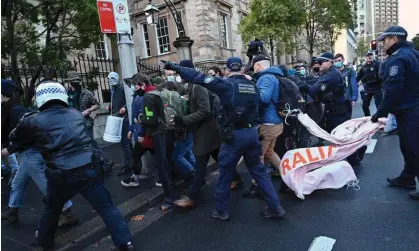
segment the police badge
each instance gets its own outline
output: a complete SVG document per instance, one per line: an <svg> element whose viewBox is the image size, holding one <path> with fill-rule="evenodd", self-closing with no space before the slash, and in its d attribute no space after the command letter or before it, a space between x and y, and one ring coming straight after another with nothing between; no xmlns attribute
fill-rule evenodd
<svg viewBox="0 0 419 251"><path fill-rule="evenodd" d="M395 76L398 72L398 66L394 66L390 67L389 71L389 75L391 76Z"/></svg>
<svg viewBox="0 0 419 251"><path fill-rule="evenodd" d="M211 82L215 79L211 76L209 76L205 78L204 81L206 84L212 83Z"/></svg>
<svg viewBox="0 0 419 251"><path fill-rule="evenodd" d="M321 84L320 90L323 91L327 90L326 89L326 84Z"/></svg>

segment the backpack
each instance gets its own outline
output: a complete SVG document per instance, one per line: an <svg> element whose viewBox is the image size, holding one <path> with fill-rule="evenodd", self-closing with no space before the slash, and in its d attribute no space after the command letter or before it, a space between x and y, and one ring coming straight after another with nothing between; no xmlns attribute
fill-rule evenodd
<svg viewBox="0 0 419 251"><path fill-rule="evenodd" d="M300 105L299 102L298 102L301 96L300 94L299 87L292 81L286 78L276 76L279 82L280 95L279 100L276 106L277 111L280 116L284 117L283 112L285 110L287 110L287 104L289 104L289 108L292 110L293 109L300 109Z"/></svg>
<svg viewBox="0 0 419 251"><path fill-rule="evenodd" d="M168 130L177 131L182 131L184 128L174 124L170 121L176 116L182 117L188 114L188 107L187 100L181 96L178 92L174 91L165 90L161 91L152 91L148 93L159 96L163 106L164 114L164 122ZM162 122L162 120L157 118L157 121L151 121L154 122ZM145 98L143 102L146 102ZM146 105L143 106L146 107Z"/></svg>
<svg viewBox="0 0 419 251"><path fill-rule="evenodd" d="M210 107L211 118L217 118L221 107L221 103L219 98L218 95L211 91L207 89L206 89L208 93L209 97ZM194 96L195 85L196 86L195 84L194 84L192 90Z"/></svg>

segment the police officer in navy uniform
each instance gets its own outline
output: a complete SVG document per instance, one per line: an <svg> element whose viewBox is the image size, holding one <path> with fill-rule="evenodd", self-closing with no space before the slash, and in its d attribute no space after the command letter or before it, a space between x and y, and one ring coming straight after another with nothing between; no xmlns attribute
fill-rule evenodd
<svg viewBox="0 0 419 251"><path fill-rule="evenodd" d="M114 243L120 251L132 251L136 250L131 241L131 235L126 222L119 211L112 202L110 194L103 181L103 172L93 152L91 138L88 133L84 116L77 110L68 108L68 96L64 87L56 81L47 81L40 84L36 90L36 102L40 112L26 114L10 135L11 147L2 150L2 156L14 152L32 147L39 149L46 162L47 192L44 202L45 206L36 236L39 245L45 250L50 250L53 246L56 230L64 203L80 192L92 205L102 218L109 229Z"/></svg>
<svg viewBox="0 0 419 251"><path fill-rule="evenodd" d="M281 205L270 178L260 160L261 150L257 128L258 122L259 93L256 86L241 73L243 65L242 60L237 57L232 57L227 60L227 67L230 72L228 78L224 79L212 76L208 76L193 69L178 66L171 62L166 62L165 69L177 71L185 81L201 85L218 95L220 99L221 108L218 120L222 135L223 142L220 149L219 158L219 169L220 173L216 185L216 209L212 211L211 217L225 221L229 219L228 204L230 189L237 163L242 155L249 171L258 186L262 191L268 206L261 214L262 217L269 218L278 218L283 216L285 212Z"/></svg>
<svg viewBox="0 0 419 251"><path fill-rule="evenodd" d="M351 119L352 113L352 106L350 101L345 96L345 84L341 75L334 65L334 58L333 54L329 52L325 52L315 59L320 63L320 76L315 84L311 86L309 85L301 85L299 90L303 93L306 93L315 99L323 103L325 106L324 116L326 129L329 133L335 128L341 124ZM359 171L361 161L366 150L366 145L352 155L348 156L347 160L352 166L355 172Z"/></svg>
<svg viewBox="0 0 419 251"><path fill-rule="evenodd" d="M372 99L374 96L376 107L378 107L382 100L382 82L379 77L380 62L373 60L373 52L368 52L365 57L366 63L362 67L358 73L356 78L357 82L361 81L364 85L364 91L361 91L361 97L363 102L362 106L365 116L371 116L369 108Z"/></svg>
<svg viewBox="0 0 419 251"><path fill-rule="evenodd" d="M412 44L406 41L408 35L406 30L399 26L392 26L385 31L377 40L382 41L388 57L384 65L383 74L383 83L384 97L376 113L371 118L372 122L377 122L379 117L387 117L388 113L395 114L399 130L398 134L400 139L400 148L405 162L404 169L398 177L387 180L390 185L411 188L415 188L415 183L414 178L419 176L419 52L415 50ZM416 190L410 193L411 198L415 199L419 199L419 185L416 181Z"/></svg>

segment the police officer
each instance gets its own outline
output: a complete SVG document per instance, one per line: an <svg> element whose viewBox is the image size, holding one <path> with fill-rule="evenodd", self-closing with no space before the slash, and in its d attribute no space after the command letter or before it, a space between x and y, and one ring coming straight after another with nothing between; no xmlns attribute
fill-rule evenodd
<svg viewBox="0 0 419 251"><path fill-rule="evenodd" d="M239 159L243 156L246 165L256 183L263 193L268 206L261 214L262 217L269 218L273 217L278 218L283 216L285 212L281 205L271 181L260 159L261 145L259 141L257 128L258 120L259 93L256 86L241 73L243 65L242 60L237 57L232 57L227 60L227 67L230 71L228 78L224 79L212 76L208 76L195 70L178 66L171 62L169 62L165 65L165 69L174 70L186 81L201 85L218 95L222 106L218 120L220 126L223 142L220 149L219 158L219 168L220 174L217 180L216 189L216 209L212 211L211 217L225 221L229 219L228 206L229 195L234 172Z"/></svg>
<svg viewBox="0 0 419 251"><path fill-rule="evenodd" d="M362 67L358 73L357 78L356 77L357 82L361 81L364 85L364 91L361 91L361 97L363 102L362 107L365 116L371 116L369 108L372 98L374 97L377 109L382 100L382 82L379 77L380 62L374 60L372 52L368 52L365 57L366 63Z"/></svg>
<svg viewBox="0 0 419 251"><path fill-rule="evenodd" d="M388 58L384 64L383 75L383 82L384 95L383 100L379 106L376 114L372 116L371 120L376 123L380 117L387 117L387 113L394 113L396 118L399 130L398 134L400 139L400 147L405 162L404 169L398 177L387 180L391 186L397 186L411 188L415 188L415 183L414 178L419 176L419 100L419 54L406 39L408 35L406 30L399 26L392 26L385 31L378 39L378 41L383 41ZM415 199L419 199L419 184L416 183L416 190L410 193L411 198Z"/></svg>
<svg viewBox="0 0 419 251"><path fill-rule="evenodd" d="M80 193L89 201L102 218L109 229L115 245L121 250L136 250L131 241L131 236L127 224L116 207L112 203L110 195L104 184L100 167L92 150L91 139L87 131L84 116L78 110L68 108L68 98L65 88L57 82L47 81L38 86L36 90L36 102L40 111L26 114L10 136L13 148L17 150L35 147L40 150L47 164L46 174L47 180L47 194L45 200L45 206L36 236L39 245L46 250L52 248L57 226L64 203L74 196ZM7 149L2 151L2 155L7 154Z"/></svg>
<svg viewBox="0 0 419 251"><path fill-rule="evenodd" d="M317 59L320 65L320 76L315 84L311 86L305 85L300 86L300 91L306 93L315 99L322 102L325 106L325 121L326 131L330 132L339 125L351 119L352 111L351 103L345 96L345 84L341 75L339 72L333 65L334 58L333 54L329 52L325 52L319 57ZM357 151L346 159L352 166L355 172L359 171L360 162L364 155ZM364 150L363 147L360 152Z"/></svg>
<svg viewBox="0 0 419 251"><path fill-rule="evenodd" d="M316 79L319 77L320 71L320 66L319 61L315 58L317 57L313 57L311 63L311 71L310 75Z"/></svg>

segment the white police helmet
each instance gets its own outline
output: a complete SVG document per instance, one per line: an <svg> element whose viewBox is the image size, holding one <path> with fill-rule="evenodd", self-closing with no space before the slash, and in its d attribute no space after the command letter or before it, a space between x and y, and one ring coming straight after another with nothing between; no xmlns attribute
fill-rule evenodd
<svg viewBox="0 0 419 251"><path fill-rule="evenodd" d="M113 86L118 84L119 82L119 77L118 73L114 72L110 72L108 75L108 82L110 86Z"/></svg>
<svg viewBox="0 0 419 251"><path fill-rule="evenodd" d="M68 97L66 89L60 83L53 81L48 81L41 83L36 89L36 103L38 108L40 108L48 102L54 100L58 100L63 102L68 105Z"/></svg>

